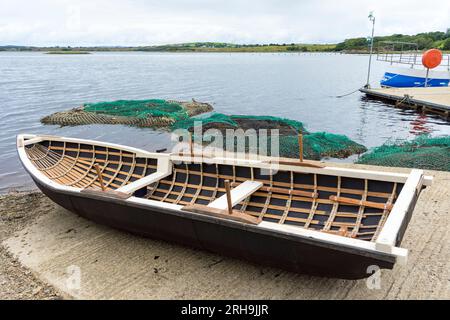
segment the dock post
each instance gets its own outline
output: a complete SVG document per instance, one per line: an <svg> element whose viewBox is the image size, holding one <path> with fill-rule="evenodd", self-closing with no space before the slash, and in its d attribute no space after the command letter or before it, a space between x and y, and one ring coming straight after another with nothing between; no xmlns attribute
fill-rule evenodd
<svg viewBox="0 0 450 320"><path fill-rule="evenodd" d="M372 23L372 32L370 49L369 60L368 72L367 79L366 88L370 88L370 81L371 67L373 50L374 40L375 22L375 17L373 14L373 12L371 12L368 18Z"/></svg>

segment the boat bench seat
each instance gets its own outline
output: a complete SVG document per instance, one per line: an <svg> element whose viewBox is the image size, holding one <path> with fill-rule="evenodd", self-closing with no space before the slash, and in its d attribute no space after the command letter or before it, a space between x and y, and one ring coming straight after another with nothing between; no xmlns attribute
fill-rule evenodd
<svg viewBox="0 0 450 320"><path fill-rule="evenodd" d="M130 194L136 191L160 180L170 175L171 173L170 171L164 172L160 172L158 171L127 185L120 188L117 191L125 193L130 193Z"/></svg>
<svg viewBox="0 0 450 320"><path fill-rule="evenodd" d="M263 183L256 181L252 181L248 180L240 184L236 187L232 189L230 193L231 195L231 201L233 207L238 204L242 201L250 196L259 189L263 186ZM216 209L226 210L228 208L227 201L227 195L225 194L209 204L208 207Z"/></svg>

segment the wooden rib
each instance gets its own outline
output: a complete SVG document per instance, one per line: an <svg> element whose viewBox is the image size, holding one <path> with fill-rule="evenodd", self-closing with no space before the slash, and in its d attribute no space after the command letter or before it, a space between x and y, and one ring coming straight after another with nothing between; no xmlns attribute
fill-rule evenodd
<svg viewBox="0 0 450 320"><path fill-rule="evenodd" d="M240 209L241 212L245 212L246 209L249 203L252 196L253 195L249 195L244 201ZM251 180L254 181L254 169L255 168L251 167Z"/></svg>
<svg viewBox="0 0 450 320"><path fill-rule="evenodd" d="M66 185L71 186L72 186L79 183L80 182L89 174L93 167L95 160L95 159L93 156L91 164L89 169L85 171L85 172L82 176L82 177L74 181L69 184Z"/></svg>
<svg viewBox="0 0 450 320"><path fill-rule="evenodd" d="M358 212L358 216L355 222L355 226L352 231L351 233L351 237L356 237L356 236L358 233L362 223L362 221L364 214L365 208L364 204L361 204ZM364 193L362 197L362 200L365 201L367 200L368 186L368 179L365 179Z"/></svg>
<svg viewBox="0 0 450 320"><path fill-rule="evenodd" d="M311 206L310 212L306 222L305 223L304 228L309 228L310 225L313 220L314 215L317 210L318 204L317 198L314 198L312 203ZM314 174L314 192L317 193L317 174Z"/></svg>
<svg viewBox="0 0 450 320"><path fill-rule="evenodd" d="M76 167L84 169L82 174L84 177L72 186L78 187L84 189L87 185L89 182L89 178L93 178L92 177L96 178L95 171L95 164L96 160L95 155L95 146L92 145L92 152L91 150L92 156L92 161L94 162L91 166L89 162L88 162L81 160L79 160L76 166ZM91 172L93 171L94 173Z"/></svg>
<svg viewBox="0 0 450 320"><path fill-rule="evenodd" d="M70 161L70 159L66 159L61 162L60 166L56 167L53 169L45 173L52 179L52 180L65 184L76 179L82 174L77 167L77 163L73 160L73 162Z"/></svg>
<svg viewBox="0 0 450 320"><path fill-rule="evenodd" d="M147 193L146 198L149 199L153 196L154 193L158 188L162 179L161 179L157 181L154 186L150 191L150 192ZM147 189L148 191L148 187L149 187L148 185Z"/></svg>
<svg viewBox="0 0 450 320"><path fill-rule="evenodd" d="M59 164L59 166L57 166L48 170L41 170L41 172L54 181L61 181L65 180L61 177L61 180L60 177L61 176L63 176L71 167L72 162L68 159L67 158L63 158Z"/></svg>
<svg viewBox="0 0 450 320"><path fill-rule="evenodd" d="M34 147L32 148L37 147L35 148L43 153L43 155L39 156L36 158L31 159L29 160L38 161L46 157L49 151L49 147L45 147L40 144L36 144L32 146ZM49 141L49 146L51 145L51 141ZM44 153L42 149L47 151ZM39 148L43 148L41 149Z"/></svg>
<svg viewBox="0 0 450 320"><path fill-rule="evenodd" d="M286 203L286 208L281 219L280 219L279 223L282 224L284 223L289 214L292 200L292 197L294 189L294 175L292 171L290 172L291 186L291 187L289 191L289 197Z"/></svg>
<svg viewBox="0 0 450 320"><path fill-rule="evenodd" d="M189 179L189 166L187 162L185 164L187 173L186 174L185 182L180 193L175 202L177 205L180 202L186 192L187 186Z"/></svg>
<svg viewBox="0 0 450 320"><path fill-rule="evenodd" d="M339 207L339 202L335 202L330 213L330 215L324 227L325 232L326 231L330 230L330 229L335 218L335 216ZM338 176L337 197L339 197L341 193L341 176ZM331 201L331 196L330 199Z"/></svg>
<svg viewBox="0 0 450 320"><path fill-rule="evenodd" d="M200 177L200 181L198 185L198 187L193 197L192 196L191 204L196 204L197 199L201 192L203 188L203 180L204 182L203 175L203 163L201 163L200 166L200 173L201 171Z"/></svg>
<svg viewBox="0 0 450 320"><path fill-rule="evenodd" d="M109 187L109 186L114 184L114 180L115 181L117 177L120 172L120 168L121 169L123 165L122 156L122 152L120 149L119 156L119 162L120 162L117 167L116 170L113 175L110 179L105 185L105 187ZM110 150L108 150L108 154L110 154L109 151ZM106 148L108 149L110 148Z"/></svg>
<svg viewBox="0 0 450 320"><path fill-rule="evenodd" d="M169 195L170 195L172 191L175 184L176 178L177 172L178 174L178 169L175 169L173 173L173 178L172 183L169 188L166 192L165 196L163 197L161 201L163 201L163 202L167 200Z"/></svg>
<svg viewBox="0 0 450 320"><path fill-rule="evenodd" d="M78 160L78 158L80 154L79 148L77 154L77 155L70 167L70 168L66 169L68 170L66 171L62 174L58 176L52 178L55 179L60 179L67 175L68 173L72 171L72 170L76 164ZM71 158L73 157L71 157L69 158L68 156L66 157L70 159Z"/></svg>
<svg viewBox="0 0 450 320"><path fill-rule="evenodd" d="M216 173L215 178L216 176L216 182L215 189L212 194L211 196L211 200L210 202L214 201L217 197L217 195L219 188L220 177L219 172L219 168L217 162L215 165Z"/></svg>
<svg viewBox="0 0 450 320"><path fill-rule="evenodd" d="M337 193L337 188L332 187L318 186L315 188L311 185L305 184L294 184L294 188L297 189L316 189L316 192L323 191L328 192L332 192ZM341 188L341 193L345 193L358 195L362 195L365 191L358 189L353 189ZM368 196L384 198L388 199L391 193L373 192L368 191ZM290 183L283 182L274 180L273 185L278 187L279 186L283 187L290 188ZM234 178L230 175L219 175L220 178L225 180L226 179L232 180ZM235 181L243 182L249 179L244 177L237 176ZM261 182L265 184L269 184L271 180L263 179L254 179L257 181ZM215 178L217 174L209 173L204 173L204 176L209 177ZM180 169L180 173L186 172L182 169ZM191 172L191 174L200 174L197 172Z"/></svg>
<svg viewBox="0 0 450 320"><path fill-rule="evenodd" d="M41 161L43 160L47 157L47 153L42 150L43 147L39 145L34 145L30 150L29 154L29 158L36 166L39 169L46 167L45 161Z"/></svg>
<svg viewBox="0 0 450 320"><path fill-rule="evenodd" d="M149 158L145 158L145 165L141 175L141 178L146 177L148 169L148 166ZM138 166L137 165L137 164L136 162L136 164L135 171Z"/></svg>
<svg viewBox="0 0 450 320"><path fill-rule="evenodd" d="M371 240L371 241L375 241L377 238L382 229L382 228L390 213L390 211L386 209L384 209L376 230ZM388 200L387 204L392 205L395 199L397 191L398 184L396 183L394 183L393 190L389 199Z"/></svg>
<svg viewBox="0 0 450 320"><path fill-rule="evenodd" d="M122 162L123 161L113 160L109 160L109 163L112 164L121 164ZM138 167L143 167L143 169L146 165L144 164L136 163L135 166ZM148 168L150 168L157 169L157 165L147 165ZM81 157L80 158L80 159L85 161L89 161L89 158ZM104 162L104 160L102 159L97 159L100 165L100 163Z"/></svg>
<svg viewBox="0 0 450 320"><path fill-rule="evenodd" d="M100 187L101 187L103 191L110 189L104 184L103 180L103 176L108 176L104 174L104 172L108 165L108 161L109 155L107 152L106 157L106 161L101 169L100 173L102 174L102 182ZM96 182L97 178L93 177L90 182L85 186L85 189L88 188ZM97 160L96 165L98 162ZM109 148L105 149L108 150L108 149ZM97 174L98 176L98 173Z"/></svg>
<svg viewBox="0 0 450 320"><path fill-rule="evenodd" d="M312 211L310 209L291 207L290 210L292 212L308 214ZM336 217L356 218L358 214L354 213L338 213L337 212ZM318 215L329 216L329 211L319 210L315 209L314 215ZM249 204L250 206L263 208L265 205L264 203L256 202L251 202L250 200ZM286 206L270 205L269 206L270 209L274 209L280 211L284 211L285 207Z"/></svg>
<svg viewBox="0 0 450 320"><path fill-rule="evenodd" d="M59 166L60 163L64 160L65 156L65 154L66 150L64 149L60 158L55 164L51 166L41 170L43 171L47 171L56 167ZM64 140L64 147L66 146L66 142Z"/></svg>
<svg viewBox="0 0 450 320"><path fill-rule="evenodd" d="M136 162L135 155L136 154L133 154L132 159L132 163L127 163L125 164L130 164L130 168L128 174L127 172L126 177L122 183L121 186L127 185L129 181L133 172L134 172Z"/></svg>
<svg viewBox="0 0 450 320"><path fill-rule="evenodd" d="M75 161L71 162L67 157L60 163L60 166L54 168L48 171L44 171L44 172L48 177L54 181L64 184L68 183L67 182L72 180L71 175L72 177L72 169L75 165Z"/></svg>
<svg viewBox="0 0 450 320"><path fill-rule="evenodd" d="M261 212L260 213L259 218L262 219L267 212L268 207L270 203L271 199L272 192L270 191L268 191L267 194L267 196L265 204ZM269 186L271 189L273 186L273 176L272 171L270 168L269 175L270 179Z"/></svg>

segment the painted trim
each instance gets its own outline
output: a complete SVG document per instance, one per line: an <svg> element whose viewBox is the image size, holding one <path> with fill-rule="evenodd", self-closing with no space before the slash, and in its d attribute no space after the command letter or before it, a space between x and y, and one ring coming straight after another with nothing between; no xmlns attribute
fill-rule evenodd
<svg viewBox="0 0 450 320"><path fill-rule="evenodd" d="M398 234L403 223L406 218L412 202L413 204L419 195L424 179L422 170L413 169L402 190L391 212L376 241L376 246L377 250L392 254L392 248L396 246Z"/></svg>

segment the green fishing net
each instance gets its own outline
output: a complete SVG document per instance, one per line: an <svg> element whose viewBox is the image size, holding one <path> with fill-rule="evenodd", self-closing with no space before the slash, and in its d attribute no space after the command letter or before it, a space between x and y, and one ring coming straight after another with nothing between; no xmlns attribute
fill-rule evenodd
<svg viewBox="0 0 450 320"><path fill-rule="evenodd" d="M177 121L208 112L214 110L210 104L198 102L193 100L189 102L181 102L169 100L157 99L151 99L149 100L123 100L108 102L88 103L80 107L65 111L54 113L41 119L41 122L45 124L55 124L63 126L69 126L95 124L121 124L140 127L146 127L170 129L173 124Z"/></svg>
<svg viewBox="0 0 450 320"><path fill-rule="evenodd" d="M212 129L219 130L223 135L223 141L217 141L213 146L218 147L227 148L227 151L242 152L257 152L264 155L291 158L299 158L299 149L298 134L300 131L303 135L304 147L304 159L319 160L325 157L341 158L345 158L353 154L358 154L363 153L368 150L363 146L342 135L337 135L323 132L309 133L301 122L293 120L270 116L226 115L218 113L208 114L197 117L178 121L172 126L173 130L180 129L184 129L194 132L194 138L197 142L201 140L203 143L208 144L213 140L214 133L209 134L208 130ZM246 137L245 143L238 143L237 137L230 143L225 135L227 129L241 129L247 132L252 129L259 133L259 129L267 129L267 138L263 138L257 135L257 140L258 150L249 150L250 138ZM202 125L202 138L196 137L194 127ZM278 129L278 135L272 137L270 129ZM278 146L272 148L274 144ZM275 139L279 141L272 141Z"/></svg>
<svg viewBox="0 0 450 320"><path fill-rule="evenodd" d="M370 153L364 155L359 159L357 163L362 164L366 164L395 167L401 167L425 169L446 171L450 171L450 136L435 137L431 137L427 135L422 135L411 141L403 141L399 140L392 142L388 142L381 146L373 149Z"/></svg>
<svg viewBox="0 0 450 320"><path fill-rule="evenodd" d="M323 132L316 132L312 133L308 133L303 135L303 154L305 159L318 160L326 157L337 158L346 158L354 154L360 154L365 152L368 150L364 146L353 141L344 135L340 135ZM295 158L299 158L298 137L296 136L279 136L280 143L279 152L281 157Z"/></svg>
<svg viewBox="0 0 450 320"><path fill-rule="evenodd" d="M84 105L84 111L115 116L119 116L141 118L146 118L150 116L157 117L169 117L178 120L188 118L188 114L185 108L179 103L160 99L152 99L150 100L122 100L110 102L89 103Z"/></svg>

